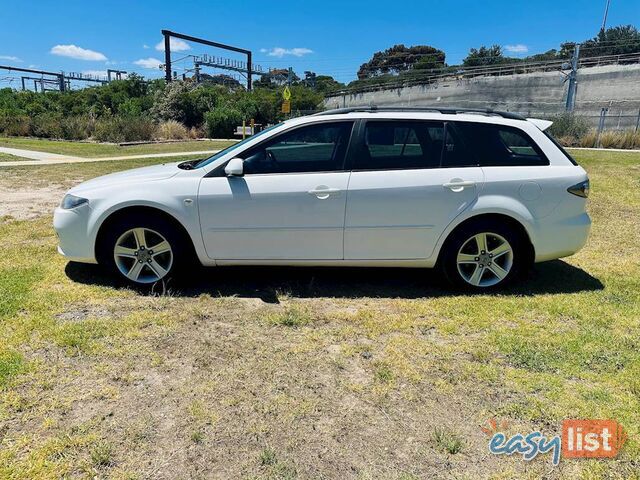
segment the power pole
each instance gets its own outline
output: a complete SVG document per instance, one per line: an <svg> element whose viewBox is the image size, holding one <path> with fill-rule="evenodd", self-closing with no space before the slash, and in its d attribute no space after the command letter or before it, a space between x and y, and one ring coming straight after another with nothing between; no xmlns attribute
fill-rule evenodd
<svg viewBox="0 0 640 480"><path fill-rule="evenodd" d="M165 64L165 78L167 83L170 83L172 81L171 68L172 68L171 63L171 55L170 44L171 32L166 31L162 29L162 33L164 36Z"/></svg>
<svg viewBox="0 0 640 480"><path fill-rule="evenodd" d="M566 104L566 111L571 112L574 110L577 87L577 73L579 56L580 44L575 44L573 55L571 61L571 71L568 78L569 81L568 88Z"/></svg>
<svg viewBox="0 0 640 480"><path fill-rule="evenodd" d="M603 20L601 28L601 31L603 34L606 29L606 25L608 14L608 12L610 4L610 0L606 0L606 4L604 13Z"/></svg>

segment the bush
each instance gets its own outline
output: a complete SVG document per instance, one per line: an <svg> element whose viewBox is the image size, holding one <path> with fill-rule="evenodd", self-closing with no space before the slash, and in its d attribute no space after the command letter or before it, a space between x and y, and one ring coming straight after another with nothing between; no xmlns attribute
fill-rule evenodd
<svg viewBox="0 0 640 480"><path fill-rule="evenodd" d="M84 140L92 136L95 128L95 120L93 117L86 115L80 115L76 116L64 117L61 124L62 130L62 138L69 140Z"/></svg>
<svg viewBox="0 0 640 480"><path fill-rule="evenodd" d="M61 114L51 113L44 113L35 116L32 121L31 130L33 136L44 138L62 138L62 118Z"/></svg>
<svg viewBox="0 0 640 480"><path fill-rule="evenodd" d="M597 134L596 130L590 130L580 139L578 143L580 147L589 148L593 148L597 146Z"/></svg>
<svg viewBox="0 0 640 480"><path fill-rule="evenodd" d="M155 136L156 130L156 126L150 118L146 117L133 117L111 116L99 119L96 123L94 137L98 141L119 143L122 142L152 140Z"/></svg>
<svg viewBox="0 0 640 480"><path fill-rule="evenodd" d="M606 148L619 148L620 138L620 133L613 131L605 131L600 134L599 142L601 147Z"/></svg>
<svg viewBox="0 0 640 480"><path fill-rule="evenodd" d="M571 137L576 140L582 137L588 133L590 129L589 123L587 119L583 117L570 113L563 113L552 117L548 119L554 122L553 123L549 130L552 135L557 138L566 137Z"/></svg>
<svg viewBox="0 0 640 480"><path fill-rule="evenodd" d="M20 115L14 115L8 114L0 117L0 132L7 136L28 136L31 132L31 121L28 116Z"/></svg>
<svg viewBox="0 0 640 480"><path fill-rule="evenodd" d="M185 126L181 123L177 121L173 120L168 120L159 125L157 130L157 134L158 138L167 139L185 139L189 137L189 132Z"/></svg>
<svg viewBox="0 0 640 480"><path fill-rule="evenodd" d="M229 107L219 107L205 114L206 130L207 136L210 138L232 138L236 127L242 124L242 114L236 109Z"/></svg>
<svg viewBox="0 0 640 480"><path fill-rule="evenodd" d="M204 137L205 133L203 128L199 127L193 127L189 130L188 134L190 139L199 139Z"/></svg>

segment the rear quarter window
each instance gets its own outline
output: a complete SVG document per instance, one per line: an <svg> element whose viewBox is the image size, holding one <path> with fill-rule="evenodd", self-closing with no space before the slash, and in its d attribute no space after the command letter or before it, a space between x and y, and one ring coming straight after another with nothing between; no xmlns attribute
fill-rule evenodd
<svg viewBox="0 0 640 480"><path fill-rule="evenodd" d="M456 127L463 137L465 143L474 154L480 166L542 166L549 165L549 161L540 148L528 134L522 130L511 126L466 122L457 122Z"/></svg>
<svg viewBox="0 0 640 480"><path fill-rule="evenodd" d="M553 136L552 134L548 132L548 130L543 131L543 132L554 144L561 152L573 165L578 166L578 163L565 149Z"/></svg>

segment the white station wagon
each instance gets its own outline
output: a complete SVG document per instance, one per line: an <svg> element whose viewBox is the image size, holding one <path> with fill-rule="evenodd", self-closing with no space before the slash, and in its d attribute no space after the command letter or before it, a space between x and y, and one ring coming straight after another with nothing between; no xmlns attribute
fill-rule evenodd
<svg viewBox="0 0 640 480"><path fill-rule="evenodd" d="M505 285L532 264L571 255L585 244L591 223L585 209L589 188L587 173L544 131L552 123L499 111L431 108L389 109L371 107L334 110L291 120L269 128L206 159L146 167L100 177L71 188L54 214L54 225L60 239L59 252L73 261L103 264L133 284L151 284L172 276L196 262L206 266L253 265L439 267L453 285L481 291Z"/></svg>

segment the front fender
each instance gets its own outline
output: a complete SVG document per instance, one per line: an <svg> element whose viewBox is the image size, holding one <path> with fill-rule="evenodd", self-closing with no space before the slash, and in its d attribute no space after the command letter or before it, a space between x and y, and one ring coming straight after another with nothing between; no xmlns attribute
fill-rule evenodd
<svg viewBox="0 0 640 480"><path fill-rule="evenodd" d="M135 198L131 198L128 193L124 192L113 197L107 197L91 201L91 211L88 223L88 237L95 250L98 234L105 221L113 214L124 209L132 207L143 207L156 209L172 217L183 226L190 238L198 257L202 261L206 256L199 227L199 218L196 194L189 191L179 192L174 188L172 194L168 195L160 188L155 191L135 192Z"/></svg>

